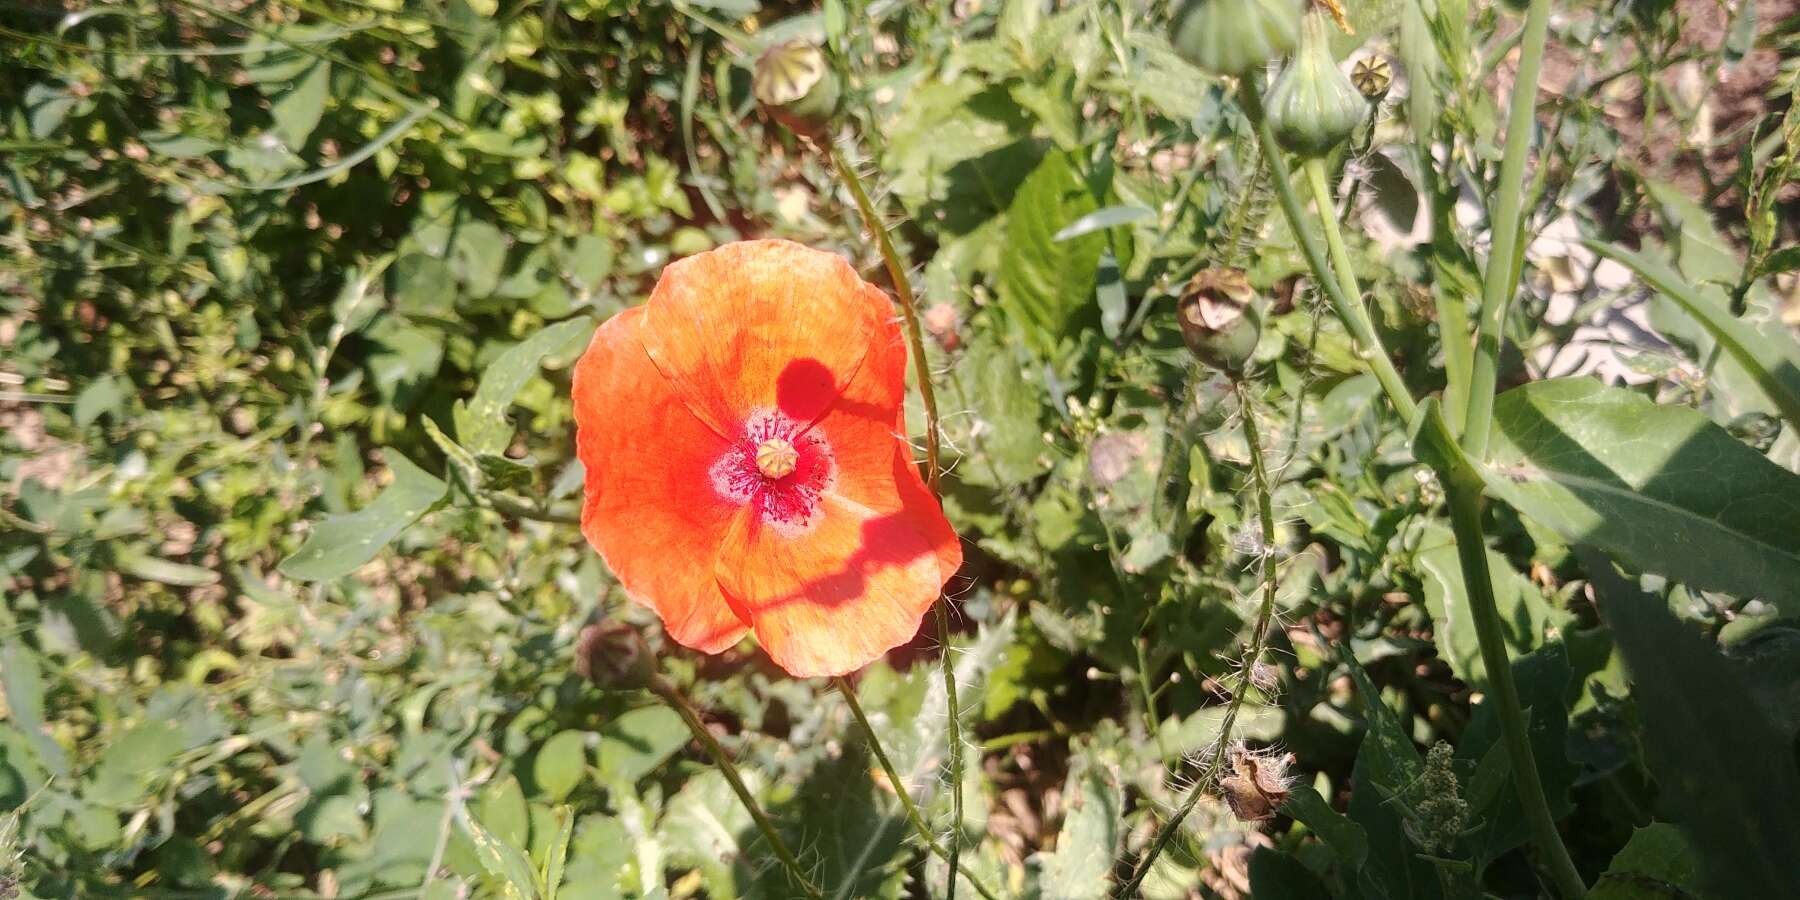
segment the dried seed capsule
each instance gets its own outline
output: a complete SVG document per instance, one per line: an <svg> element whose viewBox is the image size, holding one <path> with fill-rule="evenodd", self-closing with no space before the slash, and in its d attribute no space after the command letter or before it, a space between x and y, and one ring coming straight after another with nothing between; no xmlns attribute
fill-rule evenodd
<svg viewBox="0 0 1800 900"><path fill-rule="evenodd" d="M1350 79L1359 92L1371 103L1378 102L1383 99L1391 88L1393 77L1392 64L1386 55L1379 53L1372 53L1358 61L1352 68Z"/></svg>
<svg viewBox="0 0 1800 900"><path fill-rule="evenodd" d="M803 40L793 40L770 47L757 61L752 78L752 92L767 113L798 134L815 138L821 136L837 113L841 96L838 80L821 49Z"/></svg>
<svg viewBox="0 0 1800 900"><path fill-rule="evenodd" d="M1299 50L1271 90L1268 103L1269 123L1279 143L1287 150L1303 157L1321 157L1346 139L1367 114L1368 106L1364 97L1338 67L1331 53L1329 42L1329 20L1319 13L1311 13L1305 18Z"/></svg>
<svg viewBox="0 0 1800 900"><path fill-rule="evenodd" d="M1294 49L1299 36L1300 7L1292 0L1188 0L1177 10L1170 42L1181 56L1198 67L1220 75L1239 77Z"/></svg>
<svg viewBox="0 0 1800 900"><path fill-rule="evenodd" d="M1178 299L1178 317L1184 340L1195 357L1209 367L1231 374L1241 373L1255 351L1261 332L1261 315L1255 292L1241 269L1208 268L1195 275L1184 288Z"/></svg>

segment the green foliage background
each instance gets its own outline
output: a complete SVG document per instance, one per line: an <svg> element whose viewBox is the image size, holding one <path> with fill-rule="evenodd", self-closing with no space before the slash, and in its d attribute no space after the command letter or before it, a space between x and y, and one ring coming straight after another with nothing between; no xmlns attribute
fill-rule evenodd
<svg viewBox="0 0 1800 900"><path fill-rule="evenodd" d="M825 41L851 87L845 139L889 210L927 306L950 450L947 507L967 545L954 652L970 758L964 820L951 822L942 773L947 707L927 638L860 674L857 692L938 829L963 829L974 870L1007 897L1101 898L1195 776L1194 761L1218 738L1265 552L1278 561L1278 633L1233 736L1294 755L1294 800L1261 831L1207 799L1145 883L1146 896L1531 896L1539 892L1492 712L1438 486L1310 283L1229 91L1168 47L1162 3L965 3L564 0L305 0L226 5L178 1L0 8L0 620L0 896L792 897L740 804L674 714L641 691L595 687L570 668L583 624L628 622L700 707L818 880L836 897L942 896L945 869L913 841L839 696L777 672L750 646L710 659L671 646L581 540L567 368L599 321L644 297L665 262L733 239L774 234L843 252L875 281L881 268L843 189L817 154L756 114L748 83L755 54L788 37ZM1714 196L1699 204L1668 167L1642 163L1597 94L1573 93L1549 113L1534 225L1566 217L1583 236L1632 242L1687 295L1649 304L1661 345L1628 358L1640 387L1558 382L1514 390L1498 406L1489 554L1550 800L1595 897L1702 893L1702 859L1772 860L1776 880L1799 828L1719 834L1792 816L1798 675L1800 449L1779 382L1793 373L1792 198L1780 193L1800 149L1790 114L1792 11L1760 33L1753 3L1696 48L1679 39L1694 10L1657 3L1563 10L1552 40L1647 76L1693 57L1715 74L1758 52L1775 56L1760 125L1693 150ZM1350 9L1359 34L1444 90L1390 99L1352 143L1350 221L1446 215L1459 189L1421 172L1412 141L1441 140L1474 195L1487 189L1499 156L1496 94L1482 86L1515 28L1506 7L1376 0ZM1352 234L1378 327L1420 392L1442 388L1438 311L1478 293L1471 225L1443 219L1442 241L1398 249ZM1239 264L1272 300L1249 410L1187 356L1171 313L1182 280L1204 264ZM1616 630L1598 614L1575 543L1593 542L1645 579L1611 588L1673 618ZM1275 458L1277 546L1262 546L1247 482L1246 414ZM1581 317L1550 325L1540 284L1509 332L1527 353L1572 341ZM1639 704L1625 666L1679 651L1698 661ZM1684 734L1657 717L1713 705L1736 716ZM1593 312L1642 292L1591 283L1576 295ZM1539 437L1548 420L1597 456L1573 458ZM1662 116L1685 135L1696 109L1669 106ZM1721 356L1708 314L1741 339ZM1595 492L1596 472L1630 483L1626 494ZM1543 374L1511 356L1511 382Z"/></svg>

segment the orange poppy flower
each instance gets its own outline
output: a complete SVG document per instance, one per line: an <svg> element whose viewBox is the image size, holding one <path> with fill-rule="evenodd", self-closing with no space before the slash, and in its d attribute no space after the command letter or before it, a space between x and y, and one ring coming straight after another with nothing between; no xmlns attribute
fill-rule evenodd
<svg viewBox="0 0 1800 900"><path fill-rule="evenodd" d="M598 330L573 373L578 454L587 469L581 529L634 600L654 608L677 643L708 653L723 652L752 630L776 664L795 676L836 675L858 669L914 636L924 613L962 562L959 541L921 479L904 436L904 381L907 358L891 301L839 256L772 239L730 244L668 265L646 304L616 315Z"/></svg>

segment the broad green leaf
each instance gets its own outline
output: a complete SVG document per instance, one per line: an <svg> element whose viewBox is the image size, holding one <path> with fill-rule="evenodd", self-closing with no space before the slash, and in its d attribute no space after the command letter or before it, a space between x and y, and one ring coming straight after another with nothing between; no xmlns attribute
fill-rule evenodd
<svg viewBox="0 0 1800 900"><path fill-rule="evenodd" d="M315 60L290 88L272 99L270 109L276 134L288 148L297 152L305 147L308 139L321 120L329 93L331 64L323 60Z"/></svg>
<svg viewBox="0 0 1800 900"><path fill-rule="evenodd" d="M1369 887L1365 894L1395 898L1436 898L1442 895L1432 868L1417 857L1418 849L1405 834L1401 816L1392 799L1403 792L1423 767L1420 755L1397 715L1388 707L1347 643L1339 644L1339 658L1353 679L1365 714L1366 728L1352 773L1349 818L1365 831L1369 852L1357 880Z"/></svg>
<svg viewBox="0 0 1800 900"><path fill-rule="evenodd" d="M749 814L724 777L715 769L708 769L688 779L669 802L664 817L657 829L658 840L666 848L670 867L682 870L699 870L711 896L730 896L737 893L739 868L749 866L751 853L745 845L762 841ZM753 795L759 792L763 779L754 769L742 772Z"/></svg>
<svg viewBox="0 0 1800 900"><path fill-rule="evenodd" d="M551 737L539 750L533 765L533 777L539 789L553 802L561 802L585 777L587 764L586 733L578 730L565 730Z"/></svg>
<svg viewBox="0 0 1800 900"><path fill-rule="evenodd" d="M389 270L388 277L396 310L409 316L448 316L453 314L456 297L455 280L448 263L434 255L414 252L400 257Z"/></svg>
<svg viewBox="0 0 1800 900"><path fill-rule="evenodd" d="M1310 785L1294 786L1280 811L1305 825L1331 848L1343 864L1353 870L1361 868L1368 855L1368 837L1362 826L1332 809L1329 803Z"/></svg>
<svg viewBox="0 0 1800 900"><path fill-rule="evenodd" d="M484 298L494 293L500 282L508 247L507 237L494 224L477 220L460 223L455 230L450 258L451 269L462 282L468 295L477 299Z"/></svg>
<svg viewBox="0 0 1800 900"><path fill-rule="evenodd" d="M1700 896L1699 864L1691 846L1675 825L1658 822L1635 830L1625 847L1614 856L1606 871L1588 894L1589 900L1663 900L1674 897Z"/></svg>
<svg viewBox="0 0 1800 900"><path fill-rule="evenodd" d="M1684 407L1660 406L1637 394L1583 377L1532 383L1506 392L1496 401L1494 447L1481 473L1489 492L1574 542L1595 544L1638 570L1662 574L1698 589L1716 590L1792 606L1800 597L1800 477L1783 470L1697 412Z"/></svg>
<svg viewBox="0 0 1800 900"><path fill-rule="evenodd" d="M1722 291L1717 288L1692 284L1670 268L1651 257L1598 241L1585 241L1585 245L1600 255L1620 262L1695 319L1730 357L1744 368L1761 390L1794 428L1800 429L1800 346L1786 330L1778 325L1764 328L1731 315Z"/></svg>
<svg viewBox="0 0 1800 900"><path fill-rule="evenodd" d="M445 496L448 489L445 483L420 469L395 450L385 452L394 479L373 502L355 513L329 516L318 522L300 549L280 563L278 570L289 577L305 581L332 580L348 574L369 561L402 530L420 518Z"/></svg>
<svg viewBox="0 0 1800 900"><path fill-rule="evenodd" d="M1642 721L1649 768L1656 781L1662 809L1681 828L1699 857L1709 897L1772 897L1789 895L1800 880L1800 772L1796 772L1792 742L1761 713L1739 671L1707 641L1677 620L1661 599L1645 594L1615 573L1610 562L1590 549L1576 549L1598 595L1598 611L1612 632L1631 679L1635 706Z"/></svg>
<svg viewBox="0 0 1800 900"><path fill-rule="evenodd" d="M606 784L615 782L634 783L657 768L691 738L691 733L679 715L665 706L650 706L629 711L608 722L600 728L600 740L597 753L597 768L600 782Z"/></svg>
<svg viewBox="0 0 1800 900"><path fill-rule="evenodd" d="M109 374L96 379L77 395L73 411L73 419L77 428L86 428L98 419L104 413L118 414L126 397L125 388L115 376Z"/></svg>
<svg viewBox="0 0 1800 900"><path fill-rule="evenodd" d="M1433 635L1440 657L1449 663L1454 674L1478 690L1486 690L1487 681L1454 540L1447 529L1435 528L1429 530L1415 559L1423 577L1426 607L1433 619ZM1536 584L1518 573L1504 555L1489 549L1488 563L1502 628L1510 649L1517 654L1529 653L1543 642L1547 628L1562 624L1568 617L1550 605Z"/></svg>
<svg viewBox="0 0 1800 900"><path fill-rule="evenodd" d="M1055 235L1097 209L1098 205L1069 153L1055 152L1047 155L1020 187L1007 211L1006 239L998 275L999 305L1038 353L1046 355L1081 324L1098 319L1093 299L1100 256L1106 245L1105 235L1091 232L1062 242Z"/></svg>
<svg viewBox="0 0 1800 900"><path fill-rule="evenodd" d="M1098 900L1107 896L1115 855L1121 839L1122 787L1117 773L1102 758L1097 758L1091 745L1077 751L1071 761L1067 784L1063 794L1066 810L1064 822L1053 851L1041 856L1043 897L1058 900Z"/></svg>
<svg viewBox="0 0 1800 900"><path fill-rule="evenodd" d="M475 456L503 454L513 437L513 425L507 417L507 410L531 377L537 374L540 363L546 355L561 352L592 331L593 323L584 317L549 325L500 354L486 369L475 394L466 405L458 400L453 412L458 442Z"/></svg>
<svg viewBox="0 0 1800 900"><path fill-rule="evenodd" d="M1251 896L1276 900L1328 900L1333 896L1328 888L1298 859L1267 846L1254 848L1250 857L1248 871Z"/></svg>
<svg viewBox="0 0 1800 900"><path fill-rule="evenodd" d="M83 795L87 801L116 809L130 808L143 796L153 777L168 776L167 767L184 748L182 733L173 723L152 719L137 725L114 737L106 747L94 769L88 774Z"/></svg>
<svg viewBox="0 0 1800 900"><path fill-rule="evenodd" d="M522 788L515 776L508 774L490 781L481 791L473 812L486 828L499 842L522 849L527 846L530 834L530 811Z"/></svg>
<svg viewBox="0 0 1800 900"><path fill-rule="evenodd" d="M1513 660L1512 670L1521 705L1525 708L1529 738L1543 790L1553 816L1561 817L1573 809L1568 795L1578 771L1566 752L1571 674L1565 647L1556 641ZM1527 841L1531 832L1519 803L1495 702L1485 701L1478 706L1457 747L1457 759L1480 762L1465 791L1474 813L1472 820L1482 826L1468 839L1478 865L1484 865Z"/></svg>
<svg viewBox="0 0 1800 900"><path fill-rule="evenodd" d="M482 826L465 808L460 809L459 821L475 846L478 858L484 867L499 883L502 895L509 900L529 900L538 896L535 874L525 853L519 846L503 840Z"/></svg>

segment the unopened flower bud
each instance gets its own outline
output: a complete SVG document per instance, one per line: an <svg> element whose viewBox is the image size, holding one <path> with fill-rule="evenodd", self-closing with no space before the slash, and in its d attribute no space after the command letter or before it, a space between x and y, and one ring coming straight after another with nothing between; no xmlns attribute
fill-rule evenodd
<svg viewBox="0 0 1800 900"><path fill-rule="evenodd" d="M1299 35L1300 7L1294 0L1188 0L1177 10L1171 38L1172 45L1182 57L1198 67L1219 75L1239 77L1294 49Z"/></svg>
<svg viewBox="0 0 1800 900"><path fill-rule="evenodd" d="M1349 137L1368 113L1368 101L1338 66L1330 50L1329 21L1323 14L1314 12L1306 16L1299 49L1270 92L1268 103L1269 123L1279 143L1287 150L1303 157L1321 157Z"/></svg>
<svg viewBox="0 0 1800 900"><path fill-rule="evenodd" d="M654 661L636 628L620 622L605 622L585 626L578 636L573 667L576 673L603 689L633 689L645 686L654 674Z"/></svg>
<svg viewBox="0 0 1800 900"><path fill-rule="evenodd" d="M1255 351L1261 332L1261 317L1256 294L1241 269L1208 268L1195 275L1187 284L1178 299L1178 318L1184 340L1195 357L1205 365L1228 374L1241 373Z"/></svg>
<svg viewBox="0 0 1800 900"><path fill-rule="evenodd" d="M756 61L752 82L752 93L768 114L798 134L814 138L822 136L837 112L841 96L838 81L821 49L803 40L792 40L771 47Z"/></svg>

